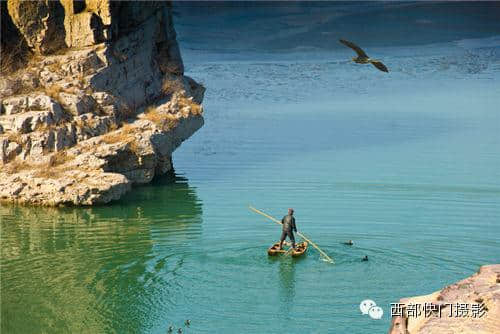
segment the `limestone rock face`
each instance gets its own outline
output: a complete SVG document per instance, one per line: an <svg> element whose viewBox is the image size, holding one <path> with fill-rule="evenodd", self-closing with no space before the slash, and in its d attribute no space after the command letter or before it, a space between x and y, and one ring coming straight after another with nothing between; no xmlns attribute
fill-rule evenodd
<svg viewBox="0 0 500 334"><path fill-rule="evenodd" d="M11 17L8 12L7 7L7 1L0 1L0 22L1 26L0 51L0 68L2 71L7 70L17 70L25 65L28 57L29 47L19 31L13 22ZM1 91L6 87L0 87Z"/></svg>
<svg viewBox="0 0 500 334"><path fill-rule="evenodd" d="M416 297L404 298L399 301L403 309L402 314L392 318L392 324L389 334L439 334L448 333L481 334L500 333L500 264L482 266L478 272L472 276L442 289L429 295ZM434 312L427 314L423 311L418 315L416 306L423 306L427 303L433 305Z"/></svg>
<svg viewBox="0 0 500 334"><path fill-rule="evenodd" d="M192 79L183 75L184 69L173 25L170 3L162 1L149 1L145 2L97 0L75 1L71 0L44 0L32 1L10 0L2 4L2 56L13 54L13 50L3 47L16 39L20 41L16 55L24 61L23 66L2 62L2 74L0 78L0 201L30 203L44 205L89 205L108 202L121 196L134 184L150 182L154 176L172 171L171 155L176 148L203 125L202 106L204 88Z"/></svg>
<svg viewBox="0 0 500 334"><path fill-rule="evenodd" d="M60 2L56 1L42 0L33 1L13 0L7 0L8 11L12 20L23 36L28 45L38 53L45 54L52 52L64 47L64 41L65 31L62 24L64 17L64 10Z"/></svg>

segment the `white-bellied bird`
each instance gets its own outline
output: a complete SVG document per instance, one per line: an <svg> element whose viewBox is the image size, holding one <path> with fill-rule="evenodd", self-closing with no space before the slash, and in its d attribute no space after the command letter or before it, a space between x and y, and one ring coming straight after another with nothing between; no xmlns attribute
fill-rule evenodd
<svg viewBox="0 0 500 334"><path fill-rule="evenodd" d="M355 63L362 64L366 64L370 63L374 66L381 71L385 72L389 72L386 66L381 62L377 60L371 59L360 47L353 43L349 41L342 39L338 40L343 44L352 49L357 53L357 57L353 57L352 59Z"/></svg>

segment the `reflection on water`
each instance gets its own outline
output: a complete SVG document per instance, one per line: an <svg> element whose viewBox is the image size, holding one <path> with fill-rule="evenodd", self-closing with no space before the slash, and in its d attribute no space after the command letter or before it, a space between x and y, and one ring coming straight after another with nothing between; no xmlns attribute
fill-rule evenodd
<svg viewBox="0 0 500 334"><path fill-rule="evenodd" d="M287 316L290 311L290 309L294 302L295 292L295 272L296 266L293 260L296 260L291 258L281 259L279 266L279 270L280 292L280 297L281 302L285 305L284 310L287 314Z"/></svg>
<svg viewBox="0 0 500 334"><path fill-rule="evenodd" d="M359 315L359 301L370 298L386 309L400 297L430 293L475 272L480 264L499 262L500 172L500 133L498 108L499 58L488 58L486 68L478 75L461 69L483 65L483 57L471 62L465 49L451 44L439 46L381 49L393 71L385 77L371 68L334 61L347 55L331 54L334 59L297 61L201 63L187 66L191 76L211 84L205 99L205 126L175 153L175 166L189 177L190 187L184 178L158 180L155 184L137 188L121 201L110 206L85 209L0 208L2 231L2 332L79 332L164 333L170 324L181 325L187 317L191 319L190 333L277 333L281 331L312 333L383 333L389 326L389 316L378 322ZM303 259L268 259L266 250L279 234L278 226L247 210L248 203L279 217L287 207L295 207L299 227L337 261L334 266L323 262L313 247ZM435 63L445 61L451 68L439 71ZM353 238L352 248L340 243ZM485 48L477 48L473 53L484 54ZM359 261L366 253L371 261ZM486 53L500 50L497 45Z"/></svg>
<svg viewBox="0 0 500 334"><path fill-rule="evenodd" d="M34 208L15 206L0 206L2 267L1 304L2 332L30 333L49 332L143 332L150 316L168 310L170 300L169 295L180 289L184 260L181 254L185 254L190 246L186 241L198 239L201 233L202 205L185 178L171 176L162 178L132 194L113 206L78 209Z"/></svg>

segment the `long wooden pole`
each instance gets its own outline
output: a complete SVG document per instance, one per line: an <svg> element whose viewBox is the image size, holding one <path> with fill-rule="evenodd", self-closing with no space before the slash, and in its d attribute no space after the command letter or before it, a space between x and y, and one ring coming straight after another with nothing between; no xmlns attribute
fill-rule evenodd
<svg viewBox="0 0 500 334"><path fill-rule="evenodd" d="M334 263L334 260L328 256L325 252L320 249L318 245L317 245L309 239L299 232L296 232L300 237L309 243L320 252L321 255L329 262ZM250 209L255 212L264 216L278 224L281 225L281 222L273 217L251 206L249 206Z"/></svg>

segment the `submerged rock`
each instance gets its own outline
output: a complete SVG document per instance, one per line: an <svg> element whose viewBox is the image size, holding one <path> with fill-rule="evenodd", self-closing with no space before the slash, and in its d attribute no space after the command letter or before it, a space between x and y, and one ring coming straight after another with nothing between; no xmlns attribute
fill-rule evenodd
<svg viewBox="0 0 500 334"><path fill-rule="evenodd" d="M80 1L30 1L10 0L2 6L2 19L6 26L2 31L2 57L11 54L25 59L14 63L2 62L0 85L0 201L46 205L89 205L108 202L117 199L130 189L130 185L150 182L154 176L172 171L171 155L176 148L203 125L202 106L204 88L192 79L182 75L184 70L173 25L170 3L161 1L144 2ZM21 41L16 50L8 47L16 39Z"/></svg>
<svg viewBox="0 0 500 334"><path fill-rule="evenodd" d="M428 295L401 299L399 303L393 304L394 309L391 328L388 334L417 334L468 333L473 334L500 333L500 264L482 266L477 273L468 278L446 287L440 291Z"/></svg>

